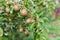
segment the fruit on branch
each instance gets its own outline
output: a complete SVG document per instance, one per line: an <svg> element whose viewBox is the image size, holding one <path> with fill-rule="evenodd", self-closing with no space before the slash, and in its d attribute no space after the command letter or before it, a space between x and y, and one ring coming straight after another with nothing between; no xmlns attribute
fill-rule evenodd
<svg viewBox="0 0 60 40"><path fill-rule="evenodd" d="M2 10L2 12L0 12L1 15L1 17L0 17L0 21L1 22L0 25L2 27L3 30L2 31L3 31L3 33L0 32L1 34L4 34L1 36L3 40L4 37L6 40L10 39L10 40L13 40L16 39L16 40L37 40L38 39L38 40L44 40L44 38L46 38L46 36L48 36L48 37L54 37L54 35L48 34L48 30L47 31L44 31L46 28L44 28L42 29L42 27L46 26L46 24L47 24L48 27L51 22L53 20L53 18L51 18L53 15L50 15L53 14L53 9L55 9L56 5L54 5L54 3L52 3L52 1L47 1L47 0L45 0L43 1L43 0L39 0L38 2L37 0L30 1L31 0L25 1L25 0L21 0L20 2L13 2L14 0L12 2L8 2L7 1L3 3L1 7L2 9L1 10ZM60 14L60 9L58 8L58 10L56 10L56 13L54 14L59 15ZM45 32L46 32L46 34L48 34L48 35L42 35L42 33L45 34ZM5 8L7 9L5 10ZM33 34L35 35L33 36ZM41 38L40 36L42 36ZM44 37L43 39L42 37ZM4 6L7 6L7 7ZM45 8L48 7L48 8ZM48 24L49 21L49 24ZM32 32L31 32L32 29ZM31 3L31 2L33 2ZM28 3L26 4L26 3ZM22 8L20 9L20 8ZM47 19L49 19L47 20ZM50 19L52 19L50 20ZM39 20L41 20L39 21ZM45 23L47 23L45 24ZM39 26L41 26L39 27ZM41 33L39 34L39 33ZM37 37L37 36L39 36ZM17 0L16 0L17 1ZM48 3L48 4L47 3ZM52 3L52 4L51 3ZM48 5L49 5L49 6ZM52 7L53 6L53 7ZM44 20L45 19L45 20ZM44 24L44 25L43 25ZM42 33L41 32L42 32ZM24 38L23 37L24 37ZM6 39L7 38L7 39Z"/></svg>
<svg viewBox="0 0 60 40"><path fill-rule="evenodd" d="M18 29L21 31L19 32L23 32L23 28Z"/></svg>
<svg viewBox="0 0 60 40"><path fill-rule="evenodd" d="M28 24L32 22L31 18L29 18L26 20L26 24Z"/></svg>
<svg viewBox="0 0 60 40"><path fill-rule="evenodd" d="M27 10L25 9L24 8L21 12L22 17L23 16L27 16Z"/></svg>
<svg viewBox="0 0 60 40"><path fill-rule="evenodd" d="M10 8L8 7L7 6L5 10L8 14L10 12Z"/></svg>
<svg viewBox="0 0 60 40"><path fill-rule="evenodd" d="M14 5L14 10L17 11L19 10L19 7L16 5Z"/></svg>
<svg viewBox="0 0 60 40"><path fill-rule="evenodd" d="M24 32L27 37L29 33L29 31L28 30L24 30L26 31Z"/></svg>

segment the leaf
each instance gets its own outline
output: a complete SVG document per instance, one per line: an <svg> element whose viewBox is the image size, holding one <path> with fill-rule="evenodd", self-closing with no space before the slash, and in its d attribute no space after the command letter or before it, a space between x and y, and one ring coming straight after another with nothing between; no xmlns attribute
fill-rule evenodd
<svg viewBox="0 0 60 40"><path fill-rule="evenodd" d="M44 23L44 21L41 17L38 21L42 23Z"/></svg>
<svg viewBox="0 0 60 40"><path fill-rule="evenodd" d="M35 23L33 23L29 25L28 29L32 32L35 30L33 29L35 25Z"/></svg>
<svg viewBox="0 0 60 40"><path fill-rule="evenodd" d="M2 37L0 37L0 40L2 40Z"/></svg>
<svg viewBox="0 0 60 40"><path fill-rule="evenodd" d="M0 3L6 1L4 0L0 0Z"/></svg>
<svg viewBox="0 0 60 40"><path fill-rule="evenodd" d="M3 30L0 26L0 37L3 36Z"/></svg>
<svg viewBox="0 0 60 40"><path fill-rule="evenodd" d="M10 12L12 15L13 11L13 6L10 6Z"/></svg>
<svg viewBox="0 0 60 40"><path fill-rule="evenodd" d="M2 37L2 40L8 40L8 38L6 37Z"/></svg>

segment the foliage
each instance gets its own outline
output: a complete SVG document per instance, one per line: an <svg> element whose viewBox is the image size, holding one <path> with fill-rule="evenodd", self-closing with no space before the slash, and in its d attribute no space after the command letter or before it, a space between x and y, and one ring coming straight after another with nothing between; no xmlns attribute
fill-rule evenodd
<svg viewBox="0 0 60 40"><path fill-rule="evenodd" d="M52 17L53 11L56 7L56 6L53 1L54 0L45 0L47 1L43 0L24 0L22 1L18 2L20 3L16 2L11 2L3 1L1 6L0 9L0 26L3 32L2 34L4 35L1 36L1 40L47 40L47 39L46 36L47 38L47 33L49 33L49 28L48 30L49 25L47 24L50 24L53 19ZM27 16L25 16L21 15L21 11L24 9L28 10L27 11ZM34 21L28 24L26 24L26 20L29 18L31 18L33 21L34 19ZM20 8L17 8L20 10L16 11L14 9L14 5L16 5ZM27 29L29 32L28 36L26 36L24 32L26 31ZM23 32L20 32L20 27L24 28L23 29ZM10 9L10 11L8 12L6 12L6 8L8 7L9 9L7 11ZM0 33L0 35L1 35L1 34Z"/></svg>

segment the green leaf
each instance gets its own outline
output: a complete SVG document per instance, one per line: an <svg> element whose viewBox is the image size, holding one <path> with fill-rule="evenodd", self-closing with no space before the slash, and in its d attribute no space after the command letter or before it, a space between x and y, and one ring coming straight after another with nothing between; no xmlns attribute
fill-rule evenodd
<svg viewBox="0 0 60 40"><path fill-rule="evenodd" d="M41 17L38 21L42 23L44 23L44 21Z"/></svg>
<svg viewBox="0 0 60 40"><path fill-rule="evenodd" d="M3 30L0 26L0 37L3 36Z"/></svg>
<svg viewBox="0 0 60 40"><path fill-rule="evenodd" d="M10 12L12 15L13 11L13 6L11 4L10 8Z"/></svg>
<svg viewBox="0 0 60 40"><path fill-rule="evenodd" d="M0 0L0 3L6 1L4 0Z"/></svg>

